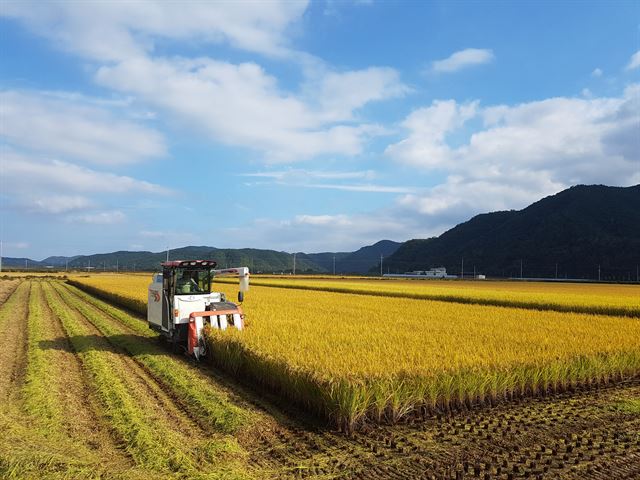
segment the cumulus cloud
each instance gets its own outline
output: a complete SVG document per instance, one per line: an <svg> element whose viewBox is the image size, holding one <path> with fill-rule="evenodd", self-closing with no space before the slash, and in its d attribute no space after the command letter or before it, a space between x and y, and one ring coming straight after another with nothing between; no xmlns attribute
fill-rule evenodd
<svg viewBox="0 0 640 480"><path fill-rule="evenodd" d="M358 111L368 103L402 96L409 92L393 68L372 67L351 71L336 71L312 55L291 49L287 42L289 27L301 18L308 4L304 1L252 2L249 9L245 3L195 2L172 3L151 0L147 2L103 2L87 4L52 1L43 5L28 1L12 3L2 11L4 15L19 19L39 34L51 39L60 47L96 61L95 79L100 85L131 95L140 103L165 114L169 124L179 123L215 142L252 149L269 162L289 162L328 154L359 155L370 137L386 133L385 129L357 118ZM276 79L255 62L233 63L206 57L189 59L159 56L155 48L156 42L163 39L203 43L226 43L243 50L264 54L295 62L302 70L303 80L295 92L283 90ZM61 154L86 155L98 161L109 162L108 153L120 154L123 160L158 154L164 148L139 127L129 124L115 133L141 137L120 142L125 152L100 147L105 122L84 122L85 112L69 112L69 116L79 128L67 129L55 145ZM65 124L48 111L40 123L48 139L55 137L56 126ZM26 143L26 128L18 124L12 134ZM88 146L84 138L95 139ZM142 152L130 151L136 145Z"/></svg>
<svg viewBox="0 0 640 480"><path fill-rule="evenodd" d="M640 50L639 50L632 55L629 61L629 62L625 68L627 71L636 69L640 67Z"/></svg>
<svg viewBox="0 0 640 480"><path fill-rule="evenodd" d="M397 71L391 68L371 67L367 69L343 72L328 72L320 77L318 84L313 83L307 87L312 97L319 99L321 115L325 121L342 121L351 119L354 111L371 102L400 97L410 92L409 88L401 82Z"/></svg>
<svg viewBox="0 0 640 480"><path fill-rule="evenodd" d="M400 197L397 206L408 215L414 212L433 224L452 225L481 212L504 209L521 208L542 197L579 183L593 184L630 185L640 183L640 141L637 130L640 119L640 88L636 85L627 88L619 98L555 98L516 105L500 105L480 108L474 103L461 105L454 101L438 101L409 115L403 124L409 133L406 138L388 147L385 152L396 161L429 171L440 170L448 176L443 183L422 193ZM448 135L459 134L470 119L482 122L482 126L469 136L468 141L453 147L447 140Z"/></svg>
<svg viewBox="0 0 640 480"><path fill-rule="evenodd" d="M35 1L5 2L0 12L5 16L19 19L25 23L35 32L50 39L65 50L93 59L105 61L117 61L153 52L155 38L212 43L226 43L240 49L271 55L281 56L289 54L285 33L290 26L301 17L307 7L307 1L276 0L267 2L201 2L197 1L179 2L167 2L159 0L149 0L142 2L73 2L52 0L44 3Z"/></svg>
<svg viewBox="0 0 640 480"><path fill-rule="evenodd" d="M123 220L123 216L113 213L105 214L104 206L127 198L151 195L167 195L173 192L156 184L106 172L101 172L66 162L33 157L5 149L2 153L2 193L5 198L5 203L9 208L32 214L59 215L65 216L68 221L84 223L112 223Z"/></svg>
<svg viewBox="0 0 640 480"><path fill-rule="evenodd" d="M452 73L473 66L489 63L495 59L495 56L492 50L488 49L469 48L454 53L446 59L439 60L432 62L431 70L436 73Z"/></svg>
<svg viewBox="0 0 640 480"><path fill-rule="evenodd" d="M410 132L409 136L403 140L387 147L386 152L389 156L399 159L407 163L421 167L446 168L451 160L451 150L446 142L446 135L463 126L465 122L476 115L478 108L479 102L473 102L459 105L455 100L442 101L438 100L433 102L431 106L414 110L400 125Z"/></svg>
<svg viewBox="0 0 640 480"><path fill-rule="evenodd" d="M252 148L265 153L263 157L272 162L284 161L288 162L325 154L357 155L363 150L363 143L369 136L381 133L381 128L375 125L350 123L353 111L368 102L401 95L405 90L395 73L387 69L371 69L334 75L345 78L345 86L339 87L333 80L321 81L325 94L332 92L339 98L346 99L350 92L359 89L350 79L355 76L362 85L363 90L340 107L332 103L315 106L299 97L280 90L276 79L255 63L235 64L204 58L194 60L182 59L155 59L139 57L111 66L103 66L97 72L96 79L102 85L135 95L154 107L162 110L218 142Z"/></svg>
<svg viewBox="0 0 640 480"><path fill-rule="evenodd" d="M94 170L63 161L42 159L28 156L18 153L9 151L3 153L3 174L5 182L4 187L12 191L47 191L120 194L127 193L160 194L168 195L172 191L159 185L125 176Z"/></svg>
<svg viewBox="0 0 640 480"><path fill-rule="evenodd" d="M107 165L114 165L135 162L154 157L165 155L166 149L163 137L156 131L120 117L107 108L100 107L82 97L69 95L65 96L34 92L8 90L0 92L0 103L2 107L0 129L0 137L11 145L25 149L44 153L48 155L69 157L85 162Z"/></svg>
<svg viewBox="0 0 640 480"><path fill-rule="evenodd" d="M591 72L591 76L595 78L601 77L603 74L603 73L602 69L598 68L596 68Z"/></svg>

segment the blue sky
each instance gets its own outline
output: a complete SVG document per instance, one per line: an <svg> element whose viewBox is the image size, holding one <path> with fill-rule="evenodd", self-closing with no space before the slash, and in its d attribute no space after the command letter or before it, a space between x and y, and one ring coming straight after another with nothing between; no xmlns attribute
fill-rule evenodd
<svg viewBox="0 0 640 480"><path fill-rule="evenodd" d="M355 249L384 238L400 241L436 235L478 213L518 208L580 182L625 186L640 183L640 8L638 2L385 2L367 1L267 2L4 2L0 6L0 184L1 232L5 256L73 255L127 249L158 251L192 244L315 252Z"/></svg>

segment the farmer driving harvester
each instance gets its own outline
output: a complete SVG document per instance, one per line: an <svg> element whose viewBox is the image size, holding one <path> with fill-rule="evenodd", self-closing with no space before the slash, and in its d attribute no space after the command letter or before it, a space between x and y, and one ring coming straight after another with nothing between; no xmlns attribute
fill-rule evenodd
<svg viewBox="0 0 640 480"><path fill-rule="evenodd" d="M177 292L182 294L191 293L203 293L202 289L199 284L198 279L198 272L194 270L185 270L177 281L176 290Z"/></svg>

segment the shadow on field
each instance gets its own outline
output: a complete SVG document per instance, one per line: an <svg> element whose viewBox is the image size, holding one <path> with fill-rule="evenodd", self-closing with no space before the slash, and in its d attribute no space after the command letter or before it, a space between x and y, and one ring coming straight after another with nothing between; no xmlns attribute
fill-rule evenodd
<svg viewBox="0 0 640 480"><path fill-rule="evenodd" d="M74 335L67 337L59 337L52 340L40 340L39 347L43 350L56 350L65 351L71 353L83 353L91 351L102 351L116 353L133 356L140 355L167 355L167 351L158 344L151 342L148 337L132 334L121 334L106 336L95 334L88 335Z"/></svg>

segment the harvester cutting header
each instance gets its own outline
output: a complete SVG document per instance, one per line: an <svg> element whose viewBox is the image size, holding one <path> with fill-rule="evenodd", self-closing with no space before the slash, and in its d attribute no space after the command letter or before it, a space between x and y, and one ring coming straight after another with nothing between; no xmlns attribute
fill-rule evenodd
<svg viewBox="0 0 640 480"><path fill-rule="evenodd" d="M147 316L149 327L159 332L171 342L175 351L185 350L197 359L206 354L206 344L201 333L205 325L209 325L213 328L224 330L230 327L242 330L244 325L244 315L240 306L245 292L249 290L249 269L245 267L221 269L214 269L217 265L215 261L205 260L182 260L162 262L163 271L153 275L153 280L148 289L148 301ZM222 292L211 292L212 282L215 276L239 276L238 304L228 301Z"/></svg>

